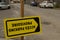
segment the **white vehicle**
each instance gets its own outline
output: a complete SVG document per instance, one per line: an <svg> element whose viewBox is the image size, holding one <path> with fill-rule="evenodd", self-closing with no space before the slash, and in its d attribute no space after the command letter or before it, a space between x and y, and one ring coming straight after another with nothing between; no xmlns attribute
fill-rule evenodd
<svg viewBox="0 0 60 40"><path fill-rule="evenodd" d="M43 8L49 7L53 8L54 6L53 2L45 1L41 2L43 3L39 3L39 7L45 7Z"/></svg>
<svg viewBox="0 0 60 40"><path fill-rule="evenodd" d="M5 2L0 2L0 9L10 9L10 5Z"/></svg>

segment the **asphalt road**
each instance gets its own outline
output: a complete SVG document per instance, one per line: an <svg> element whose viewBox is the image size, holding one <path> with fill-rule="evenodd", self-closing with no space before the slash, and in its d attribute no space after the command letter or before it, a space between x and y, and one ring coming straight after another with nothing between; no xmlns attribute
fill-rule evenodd
<svg viewBox="0 0 60 40"><path fill-rule="evenodd" d="M42 21L42 32L43 33L39 34L28 36L25 37L25 40L60 40L60 10L52 9L48 9L44 8L43 10L43 8L28 6L30 5L25 5L24 9L25 7L24 12L24 16L40 16ZM0 31L1 29L0 34L1 32L0 37L4 37L2 36L3 34L3 25L4 27L3 23L3 19L8 18L13 18L20 17L20 5L18 4L13 4L12 8L8 10L0 10L0 22L1 20L0 24L0 28L1 26Z"/></svg>
<svg viewBox="0 0 60 40"><path fill-rule="evenodd" d="M3 24L4 20L4 19L9 18L17 18L19 16L19 12L18 14L16 13L14 8L11 6L11 9L0 10L0 37L4 37L3 33L4 34L3 32L4 28L3 29L4 26L4 22Z"/></svg>

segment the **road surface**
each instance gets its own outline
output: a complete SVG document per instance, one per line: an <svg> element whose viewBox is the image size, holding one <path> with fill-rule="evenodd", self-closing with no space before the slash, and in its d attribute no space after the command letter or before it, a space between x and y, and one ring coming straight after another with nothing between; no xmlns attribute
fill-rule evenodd
<svg viewBox="0 0 60 40"><path fill-rule="evenodd" d="M24 16L40 16L42 21L42 33L41 34L37 34L28 36L25 37L25 40L60 40L60 10L52 9L48 9L44 8L43 10L43 8L28 6L30 5L25 5L24 9L25 7L24 12ZM0 22L1 20L0 25L1 28L0 29L1 30L0 33L1 31L0 37L3 37L4 35L3 34L3 19L8 18L16 18L20 17L20 5L18 4L13 4L11 9L9 10L1 10L0 13ZM2 36L2 35L3 35L3 36Z"/></svg>

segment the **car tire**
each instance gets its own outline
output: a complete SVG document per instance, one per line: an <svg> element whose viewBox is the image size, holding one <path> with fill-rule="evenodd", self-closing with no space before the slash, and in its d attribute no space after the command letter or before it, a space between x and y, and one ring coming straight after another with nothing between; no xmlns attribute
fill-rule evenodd
<svg viewBox="0 0 60 40"><path fill-rule="evenodd" d="M9 9L12 7L8 6L8 10Z"/></svg>
<svg viewBox="0 0 60 40"><path fill-rule="evenodd" d="M44 8L46 8L46 5L44 5Z"/></svg>
<svg viewBox="0 0 60 40"><path fill-rule="evenodd" d="M50 7L52 9L55 7Z"/></svg>

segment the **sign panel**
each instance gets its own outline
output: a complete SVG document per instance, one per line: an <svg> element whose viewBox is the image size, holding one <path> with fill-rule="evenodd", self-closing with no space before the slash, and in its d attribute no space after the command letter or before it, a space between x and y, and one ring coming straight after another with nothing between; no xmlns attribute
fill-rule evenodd
<svg viewBox="0 0 60 40"><path fill-rule="evenodd" d="M5 35L7 38L14 38L15 37L28 35L33 34L40 33L41 31L41 24L40 17L26 17L24 18L17 18L13 19L15 18L11 19L5 19L4 22Z"/></svg>

